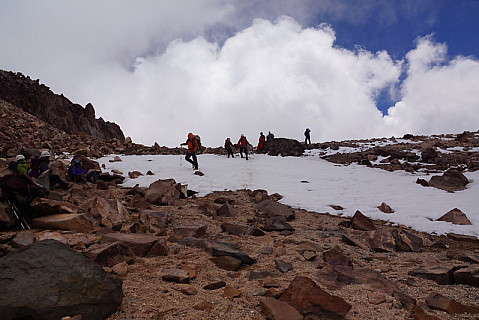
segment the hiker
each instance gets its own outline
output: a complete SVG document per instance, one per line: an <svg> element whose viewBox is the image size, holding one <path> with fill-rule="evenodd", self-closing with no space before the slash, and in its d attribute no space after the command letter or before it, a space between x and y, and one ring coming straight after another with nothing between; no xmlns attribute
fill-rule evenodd
<svg viewBox="0 0 479 320"><path fill-rule="evenodd" d="M198 142L192 132L188 133L188 137L185 143L180 144L181 146L186 145L187 145L187 151L185 156L185 160L191 163L193 167L194 170L198 170L198 164L197 160L196 153L198 150ZM192 158L193 160L189 159Z"/></svg>
<svg viewBox="0 0 479 320"><path fill-rule="evenodd" d="M35 178L38 178L44 174L48 175L49 184L49 188L53 188L57 185L66 190L68 187L68 183L62 180L60 176L56 174L51 173L49 166L50 166L50 159L51 155L49 151L43 151L39 158L32 158L29 171L28 170L28 175Z"/></svg>
<svg viewBox="0 0 479 320"><path fill-rule="evenodd" d="M47 192L44 188L36 183L32 178L25 174L21 173L10 173L0 177L0 187L2 191L2 196L17 207L21 214L31 216L30 209L29 207L34 198L39 197L45 197Z"/></svg>
<svg viewBox="0 0 479 320"><path fill-rule="evenodd" d="M230 142L230 138L227 138L225 141L225 142L224 146L227 151L227 155L228 159L230 156L230 154L233 159L234 157L232 149L233 145L231 141Z"/></svg>
<svg viewBox="0 0 479 320"><path fill-rule="evenodd" d="M97 172L91 169L89 173L83 166L81 158L74 158L73 160L72 158L72 162L70 165L67 169L67 174L70 180L74 182L81 183L89 181L90 182L94 183L98 180Z"/></svg>
<svg viewBox="0 0 479 320"><path fill-rule="evenodd" d="M257 146L257 151L262 150L266 141L266 139L263 133L264 132L260 132L259 142Z"/></svg>
<svg viewBox="0 0 479 320"><path fill-rule="evenodd" d="M304 133L305 139L305 145L307 145L308 143L309 140L309 145L310 143L311 145L310 133L310 129L308 128L307 127Z"/></svg>
<svg viewBox="0 0 479 320"><path fill-rule="evenodd" d="M272 141L274 138L274 134L272 134L269 130L269 132L266 138L267 141Z"/></svg>
<svg viewBox="0 0 479 320"><path fill-rule="evenodd" d="M28 164L26 161L25 156L21 154L18 154L16 157L16 161L11 161L8 166L8 167L13 173L17 174L21 173L22 174L26 174L28 170L29 165Z"/></svg>
<svg viewBox="0 0 479 320"><path fill-rule="evenodd" d="M248 155L247 148L250 144L244 134L241 134L241 136L237 144L237 145L240 149L240 154L242 159L243 157L243 151L244 151L246 158L247 161L248 159Z"/></svg>

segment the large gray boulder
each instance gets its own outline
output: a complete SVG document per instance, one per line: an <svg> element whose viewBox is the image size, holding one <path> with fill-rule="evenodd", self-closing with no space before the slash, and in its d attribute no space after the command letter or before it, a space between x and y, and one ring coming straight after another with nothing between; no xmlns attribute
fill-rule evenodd
<svg viewBox="0 0 479 320"><path fill-rule="evenodd" d="M48 239L38 242L30 246L18 250L0 258L0 314L2 320L21 319L56 320L66 316L81 315L83 319L104 319L118 308L123 297L122 286L122 281L107 274L100 266L69 247L55 240Z"/></svg>

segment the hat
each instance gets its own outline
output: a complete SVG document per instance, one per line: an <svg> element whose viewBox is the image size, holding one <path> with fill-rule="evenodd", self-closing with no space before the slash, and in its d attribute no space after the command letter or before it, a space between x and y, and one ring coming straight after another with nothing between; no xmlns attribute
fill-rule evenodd
<svg viewBox="0 0 479 320"><path fill-rule="evenodd" d="M24 156L21 154L20 154L16 156L16 161L25 160L25 156Z"/></svg>
<svg viewBox="0 0 479 320"><path fill-rule="evenodd" d="M50 152L48 151L42 151L40 156L41 158L43 157L47 157L47 158L51 156Z"/></svg>

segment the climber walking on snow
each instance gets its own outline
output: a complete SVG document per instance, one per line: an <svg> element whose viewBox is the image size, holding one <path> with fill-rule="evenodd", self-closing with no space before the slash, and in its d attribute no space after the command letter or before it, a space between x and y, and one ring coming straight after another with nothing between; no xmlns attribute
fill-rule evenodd
<svg viewBox="0 0 479 320"><path fill-rule="evenodd" d="M183 145L187 145L187 151L185 156L185 160L191 163L193 167L194 170L198 170L198 165L196 153L198 151L199 145L197 140L192 132L188 133L188 138L185 143L180 144ZM189 159L192 158L193 160Z"/></svg>
<svg viewBox="0 0 479 320"><path fill-rule="evenodd" d="M237 144L237 145L240 149L240 154L242 159L243 157L243 151L244 151L246 158L247 161L248 159L248 153L247 148L250 144L244 134L242 134Z"/></svg>

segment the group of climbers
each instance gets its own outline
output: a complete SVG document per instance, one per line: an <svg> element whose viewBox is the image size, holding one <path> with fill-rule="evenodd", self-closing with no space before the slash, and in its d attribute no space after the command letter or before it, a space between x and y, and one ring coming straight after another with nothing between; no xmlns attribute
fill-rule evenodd
<svg viewBox="0 0 479 320"><path fill-rule="evenodd" d="M23 219L23 216L33 217L30 211L30 203L37 197L47 197L49 191L56 188L69 189L69 184L57 174L55 169L50 168L50 159L52 156L49 151L44 151L38 156L32 156L27 160L23 154L20 154L15 157L15 161L11 161L8 165L8 171L4 171L0 176L0 181L1 195L11 206L18 220ZM73 182L83 182L88 180L94 183L96 171L88 172L83 168L81 159L76 157L71 163L67 170L67 179ZM23 227L28 224L24 221L20 221Z"/></svg>

